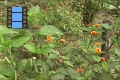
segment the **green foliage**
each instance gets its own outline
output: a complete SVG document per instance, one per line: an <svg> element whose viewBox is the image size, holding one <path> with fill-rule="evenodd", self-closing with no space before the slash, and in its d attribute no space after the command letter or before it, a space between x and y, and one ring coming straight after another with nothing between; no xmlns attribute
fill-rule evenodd
<svg viewBox="0 0 120 80"><path fill-rule="evenodd" d="M72 0L67 2L63 0L61 1L50 0L48 1L43 1L43 5L47 5L46 6L45 8L38 6L32 6L29 10L28 14L29 24L30 27L27 29L20 29L22 30L14 29L8 29L5 27L0 25L0 32L1 30L0 39L0 65L1 63L0 70L0 79L5 80L32 80L30 79L40 80L91 80L95 79L100 80L111 80L120 78L118 77L114 77L114 74L119 75L120 74L119 70L120 66L120 51L119 30L120 22L118 17L118 20L114 24L110 26L106 24L100 24L100 26L96 27L93 25L91 25L87 27L83 26L81 19L82 19L84 15L80 15L86 12L94 15L95 14L100 10L102 9L100 5L103 4L98 1L93 0L89 0L90 5L87 2L87 6L83 11L79 12L71 11L71 8L70 8ZM104 31L102 28L113 31L112 39L111 43L111 45L113 41L113 44L108 51L109 51L109 58L107 58L103 56L101 57L102 53L106 54L106 53L102 51L98 52L95 48L101 49L101 45L105 43L106 42L102 40L101 35ZM81 4L83 4L83 0L75 0L79 2L78 5L75 4L74 6L78 6L78 8L81 8ZM91 31L95 31L99 34L93 35L91 34ZM96 45L95 42L99 42L102 44L100 45ZM47 36L50 36L50 41L46 41L49 40ZM36 29L35 26L40 26ZM60 39L65 39L65 42ZM113 32L115 31L118 33Z"/></svg>

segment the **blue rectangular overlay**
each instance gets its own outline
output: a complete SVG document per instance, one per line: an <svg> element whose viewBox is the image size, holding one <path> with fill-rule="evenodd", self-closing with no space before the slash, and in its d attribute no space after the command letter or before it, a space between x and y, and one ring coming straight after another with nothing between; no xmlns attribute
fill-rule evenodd
<svg viewBox="0 0 120 80"><path fill-rule="evenodd" d="M22 12L22 7L12 7L12 12Z"/></svg>
<svg viewBox="0 0 120 80"><path fill-rule="evenodd" d="M12 21L22 21L22 13L12 13Z"/></svg>
<svg viewBox="0 0 120 80"><path fill-rule="evenodd" d="M12 28L22 28L22 22L12 22Z"/></svg>
<svg viewBox="0 0 120 80"><path fill-rule="evenodd" d="M27 7L17 7L13 6L15 7L7 7L7 27L10 28L27 28L28 23L27 22Z"/></svg>

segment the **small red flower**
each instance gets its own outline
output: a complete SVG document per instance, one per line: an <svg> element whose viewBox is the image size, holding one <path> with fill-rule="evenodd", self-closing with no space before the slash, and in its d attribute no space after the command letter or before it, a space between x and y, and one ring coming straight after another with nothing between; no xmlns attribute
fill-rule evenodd
<svg viewBox="0 0 120 80"><path fill-rule="evenodd" d="M107 59L105 57L101 57L101 60L104 61Z"/></svg>
<svg viewBox="0 0 120 80"><path fill-rule="evenodd" d="M84 70L85 69L77 68L77 72L83 72Z"/></svg>

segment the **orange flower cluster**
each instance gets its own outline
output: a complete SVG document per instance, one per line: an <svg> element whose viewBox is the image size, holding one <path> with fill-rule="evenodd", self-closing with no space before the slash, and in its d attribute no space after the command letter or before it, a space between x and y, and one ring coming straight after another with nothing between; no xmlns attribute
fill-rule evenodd
<svg viewBox="0 0 120 80"><path fill-rule="evenodd" d="M52 41L52 37L51 36L47 36L46 41L47 42L51 42Z"/></svg>
<svg viewBox="0 0 120 80"><path fill-rule="evenodd" d="M77 72L83 72L84 70L85 69L77 68Z"/></svg>
<svg viewBox="0 0 120 80"><path fill-rule="evenodd" d="M65 41L65 39L61 39L60 41L64 43Z"/></svg>
<svg viewBox="0 0 120 80"><path fill-rule="evenodd" d="M96 48L95 51L98 55L99 54L101 53L101 49L100 48Z"/></svg>
<svg viewBox="0 0 120 80"><path fill-rule="evenodd" d="M95 42L95 45L100 46L102 44L99 42Z"/></svg>
<svg viewBox="0 0 120 80"><path fill-rule="evenodd" d="M98 23L94 24L95 27L99 27L100 25L101 24L96 24Z"/></svg>
<svg viewBox="0 0 120 80"><path fill-rule="evenodd" d="M107 59L105 57L101 57L101 60L104 61Z"/></svg>
<svg viewBox="0 0 120 80"><path fill-rule="evenodd" d="M95 31L91 31L92 36L93 35L97 35L98 33Z"/></svg>

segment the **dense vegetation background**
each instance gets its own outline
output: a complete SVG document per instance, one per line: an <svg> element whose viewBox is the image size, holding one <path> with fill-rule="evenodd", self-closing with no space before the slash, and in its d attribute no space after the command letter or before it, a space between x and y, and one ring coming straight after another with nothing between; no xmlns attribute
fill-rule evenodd
<svg viewBox="0 0 120 80"><path fill-rule="evenodd" d="M0 1L0 65L0 80L119 80L120 78L120 22L120 0L34 0L25 0L21 1L15 0L4 1ZM28 7L28 24L29 28L25 29L10 29L6 28L6 13L7 7L11 7L14 6L23 6Z"/></svg>

